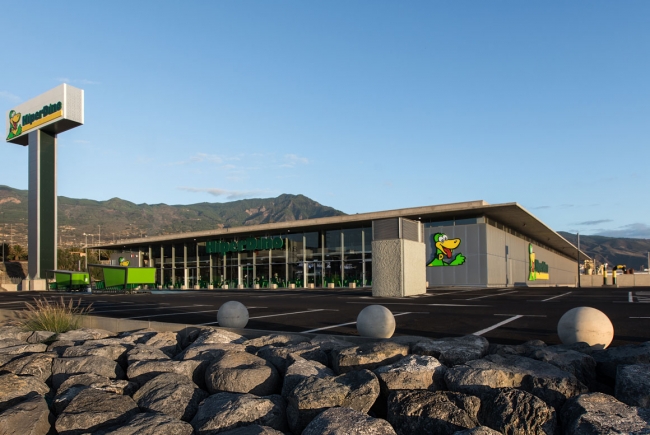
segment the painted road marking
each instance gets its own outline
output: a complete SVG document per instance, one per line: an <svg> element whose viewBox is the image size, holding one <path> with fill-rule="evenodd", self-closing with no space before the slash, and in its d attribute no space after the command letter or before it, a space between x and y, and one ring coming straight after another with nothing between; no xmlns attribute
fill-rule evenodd
<svg viewBox="0 0 650 435"><path fill-rule="evenodd" d="M650 317L628 317L631 319L650 319Z"/></svg>
<svg viewBox="0 0 650 435"><path fill-rule="evenodd" d="M465 304L429 304L415 303L411 303L403 302L405 303L391 302L382 302L381 305L400 305L423 306L433 306L456 307L491 307L491 305L487 305ZM346 302L349 304L362 304L367 305L367 302Z"/></svg>
<svg viewBox="0 0 650 435"><path fill-rule="evenodd" d="M632 303L634 302L633 299L633 295L631 291L629 292L628 293L628 302Z"/></svg>
<svg viewBox="0 0 650 435"><path fill-rule="evenodd" d="M518 319L524 316L522 315L516 315L496 324L489 327L473 333L472 335L482 335L487 332L491 331L499 327Z"/></svg>
<svg viewBox="0 0 650 435"><path fill-rule="evenodd" d="M258 316L254 317L249 317L249 321L251 319L255 319L272 317L297 314L308 313L323 311L337 311L339 310L325 309L314 309L312 310L304 311L288 313L275 314L271 315ZM197 325L198 326L204 326L209 325L218 324L218 322L208 322L210 323L205 323Z"/></svg>
<svg viewBox="0 0 650 435"><path fill-rule="evenodd" d="M26 302L24 301L16 301L14 302L6 302L0 303L0 304L4 305L17 304L23 304Z"/></svg>
<svg viewBox="0 0 650 435"><path fill-rule="evenodd" d="M152 307L146 308L127 309L125 308L121 309L101 310L91 312L94 313L99 313L97 312L103 313L107 312L124 311L134 311L149 310L164 309L168 309L171 307L166 306L164 307ZM202 306L211 306L209 305L198 305L194 304L196 305L181 306L177 306L173 307L174 309L179 308L193 307Z"/></svg>
<svg viewBox="0 0 650 435"><path fill-rule="evenodd" d="M133 317L125 318L128 319L133 319L148 318L152 317L171 316L187 314L195 314L199 313L216 312L218 311L218 309L214 309L212 310L199 311L191 312L183 312L167 313L163 314L147 315Z"/></svg>
<svg viewBox="0 0 650 435"><path fill-rule="evenodd" d="M481 299L494 296L500 296L508 294L516 293L519 291L513 291L506 293L502 293L487 295L473 298L465 299L463 300L474 300Z"/></svg>
<svg viewBox="0 0 650 435"><path fill-rule="evenodd" d="M301 331L304 333L312 333L318 331L336 328L338 327L352 325L357 323L355 320L354 322L350 322L341 324L334 325L320 328L313 329L305 331ZM412 314L411 312L403 312L405 313L401 313L393 314L394 318L395 317L403 315Z"/></svg>
<svg viewBox="0 0 650 435"><path fill-rule="evenodd" d="M566 293L552 297L543 300L540 302L544 302L565 296L572 293L573 292L568 292Z"/></svg>

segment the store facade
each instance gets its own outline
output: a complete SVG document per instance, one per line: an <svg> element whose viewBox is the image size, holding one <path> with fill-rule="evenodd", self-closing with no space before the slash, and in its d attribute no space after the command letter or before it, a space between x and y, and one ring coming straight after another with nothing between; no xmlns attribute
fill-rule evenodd
<svg viewBox="0 0 650 435"><path fill-rule="evenodd" d="M94 248L109 249L119 252L121 257L133 259L132 266L153 267L157 269L158 284L164 287L187 288L276 288L373 287L373 240L379 237L372 231L376 224L394 219L408 219L420 228L426 259L422 266L429 287L450 286L504 287L542 285L575 285L577 278L577 262L588 257L516 203L491 205L481 201L468 202L334 217L221 229L129 240Z"/></svg>

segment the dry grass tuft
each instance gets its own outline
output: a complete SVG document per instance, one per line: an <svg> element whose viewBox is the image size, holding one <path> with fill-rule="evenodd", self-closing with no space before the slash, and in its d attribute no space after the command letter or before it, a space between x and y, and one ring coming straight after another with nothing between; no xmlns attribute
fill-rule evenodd
<svg viewBox="0 0 650 435"><path fill-rule="evenodd" d="M71 298L67 304L62 296L59 301L51 301L47 299L34 299L34 303L25 303L27 309L18 314L18 325L26 330L33 331L49 331L57 333L61 333L80 328L82 316L89 314L92 310L92 304L86 307L81 307L81 298L75 304Z"/></svg>

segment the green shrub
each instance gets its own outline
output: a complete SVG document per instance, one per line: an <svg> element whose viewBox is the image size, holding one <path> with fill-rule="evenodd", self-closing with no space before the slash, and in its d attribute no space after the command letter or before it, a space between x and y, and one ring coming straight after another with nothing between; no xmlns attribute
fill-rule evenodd
<svg viewBox="0 0 650 435"><path fill-rule="evenodd" d="M89 314L92 310L92 304L86 307L81 307L81 299L79 299L75 305L71 298L67 305L62 296L59 301L50 301L47 299L34 299L34 303L25 303L26 309L18 314L19 319L18 324L23 328L30 331L49 331L57 333L61 333L76 329L80 327L83 316Z"/></svg>

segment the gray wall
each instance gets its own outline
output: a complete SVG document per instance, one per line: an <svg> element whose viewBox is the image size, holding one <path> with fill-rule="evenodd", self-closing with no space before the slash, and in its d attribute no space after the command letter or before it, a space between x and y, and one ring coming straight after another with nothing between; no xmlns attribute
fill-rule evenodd
<svg viewBox="0 0 650 435"><path fill-rule="evenodd" d="M465 263L458 266L448 266L426 267L426 275L429 286L487 286L488 279L487 272L487 263L485 239L486 224L472 224L468 225L430 227L424 228L424 240L426 247L426 257L425 266L433 259L436 249L433 240L433 235L438 232L446 234L451 239L460 238L461 242L457 249L452 253L452 258L459 252L466 257Z"/></svg>
<svg viewBox="0 0 650 435"><path fill-rule="evenodd" d="M529 267L529 242L490 225L486 225L488 286L541 285L575 285L577 281L577 262L543 248L539 245L533 244L536 259L545 262L549 268L549 280L528 281Z"/></svg>

